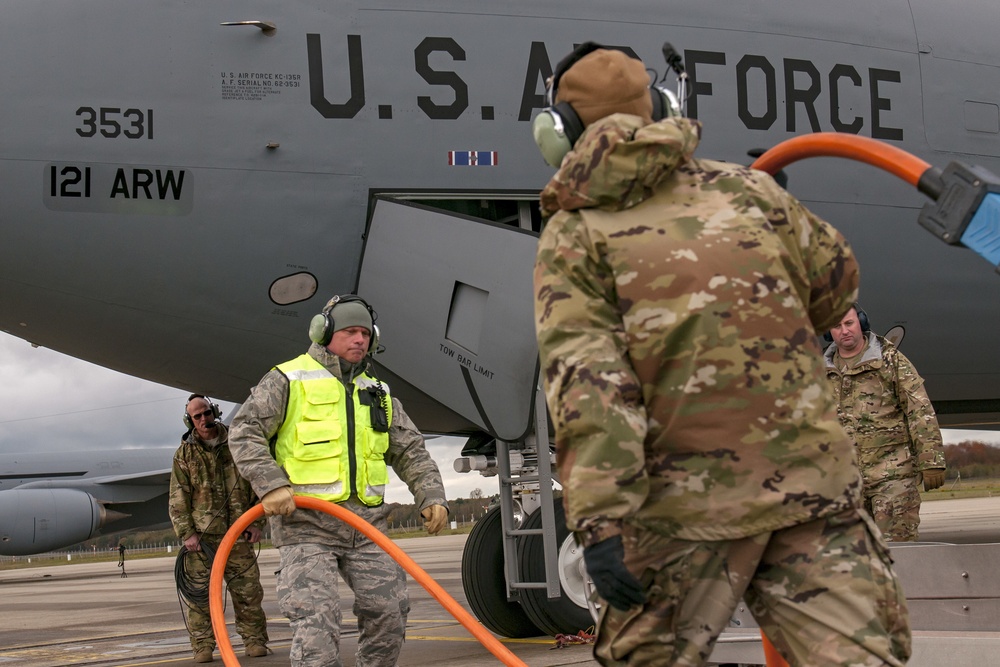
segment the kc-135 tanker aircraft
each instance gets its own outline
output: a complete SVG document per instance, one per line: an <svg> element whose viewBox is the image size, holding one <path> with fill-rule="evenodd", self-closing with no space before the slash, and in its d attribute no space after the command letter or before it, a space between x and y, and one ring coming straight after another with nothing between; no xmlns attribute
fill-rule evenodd
<svg viewBox="0 0 1000 667"><path fill-rule="evenodd" d="M632 50L665 86L675 82L660 52L666 40L677 48L689 77L686 113L705 123L700 156L750 164L749 152L812 132L840 132L882 140L940 167L956 159L1000 173L1000 4L980 0L948 5L929 0L626 1L464 0L333 2L54 0L3 0L0 31L0 329L33 343L149 380L239 403L269 367L304 351L309 320L334 293L358 292L376 308L385 351L376 357L379 371L423 431L469 437L456 468L501 476L501 503L469 537L462 568L470 604L487 627L506 636L573 631L589 625L577 550L567 536L553 492L546 411L540 395L531 299L531 273L540 222L536 195L552 174L531 138L531 120L545 105L545 81L560 58L587 39ZM946 246L915 224L925 196L870 166L824 157L789 166L789 191L846 234L862 263L862 301L880 331L902 326L906 352L922 373L943 424L988 427L1000 416L1000 280L969 252Z"/></svg>

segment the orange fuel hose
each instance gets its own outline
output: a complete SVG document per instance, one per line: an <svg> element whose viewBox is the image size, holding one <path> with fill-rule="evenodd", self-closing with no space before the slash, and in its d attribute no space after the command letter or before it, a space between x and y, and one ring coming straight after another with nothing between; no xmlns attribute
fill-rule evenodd
<svg viewBox="0 0 1000 667"><path fill-rule="evenodd" d="M919 187L920 178L931 168L930 164L901 149L870 138L840 133L815 133L789 139L771 148L750 166L773 175L788 165L803 158L816 157L841 157L864 162L890 172L915 187ZM789 667L787 663L763 632L761 632L766 667Z"/></svg>
<svg viewBox="0 0 1000 667"><path fill-rule="evenodd" d="M804 158L825 156L846 158L864 162L889 172L924 192L920 182L922 176L932 168L930 164L906 151L878 140L851 134L822 132L792 138L773 147L758 158L751 166L773 175L789 164ZM926 193L936 199L937 194Z"/></svg>
<svg viewBox="0 0 1000 667"><path fill-rule="evenodd" d="M935 199L939 196L943 187L940 182L940 173L925 161L899 148L871 138L841 133L815 133L789 139L771 148L750 166L773 175L789 164L804 158L815 157L839 157L861 161L891 173ZM788 667L788 664L766 636L761 632L766 667Z"/></svg>
<svg viewBox="0 0 1000 667"><path fill-rule="evenodd" d="M761 634L766 667L789 667L789 664L781 655L762 631Z"/></svg>
<svg viewBox="0 0 1000 667"><path fill-rule="evenodd" d="M311 497L294 496L296 507L320 511L340 519L368 537L390 555L478 640L504 664L513 667L527 667L524 663L487 630L401 549L387 537L362 518L338 505ZM225 621L223 603L223 582L225 566L232 548L244 530L263 515L263 507L257 504L236 520L224 537L219 546L212 566L209 584L209 606L213 630L224 664L230 667L239 666L239 661L232 647Z"/></svg>

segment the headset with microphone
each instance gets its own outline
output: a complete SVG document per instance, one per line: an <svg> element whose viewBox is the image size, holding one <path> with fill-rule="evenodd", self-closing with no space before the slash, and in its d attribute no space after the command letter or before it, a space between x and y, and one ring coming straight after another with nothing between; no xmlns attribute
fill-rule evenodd
<svg viewBox="0 0 1000 667"><path fill-rule="evenodd" d="M336 325L332 312L338 304L357 302L363 305L369 313L372 323L372 329L367 354L371 355L379 351L379 330L375 323L377 315L373 308L361 297L353 294L337 295L330 300L321 313L314 316L310 322L309 331L310 340L320 345L325 346L329 344L336 329Z"/></svg>
<svg viewBox="0 0 1000 667"><path fill-rule="evenodd" d="M558 168L566 155L580 138L585 128L578 113L568 102L556 100L560 80L565 73L582 58L597 50L606 49L621 51L633 59L633 55L620 48L601 45L594 42L585 42L559 62L547 88L546 99L548 106L535 117L532 127L533 137L545 160L550 166ZM678 94L674 93L661 86L654 84L648 88L652 104L652 120L656 122L664 119L683 116L682 105L687 78L679 54L666 42L663 49L668 65L678 74Z"/></svg>
<svg viewBox="0 0 1000 667"><path fill-rule="evenodd" d="M197 398L201 398L208 404L213 416L213 421L217 420L221 417L222 413L218 404L214 403L211 399L204 395L200 394L191 394L186 401L183 417L183 424L189 429L194 429L195 425L193 420L186 410L191 401Z"/></svg>

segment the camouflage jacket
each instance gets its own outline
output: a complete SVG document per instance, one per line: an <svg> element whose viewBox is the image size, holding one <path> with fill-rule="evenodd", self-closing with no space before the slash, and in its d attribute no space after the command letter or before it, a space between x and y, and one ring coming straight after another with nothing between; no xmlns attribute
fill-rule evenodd
<svg viewBox="0 0 1000 667"><path fill-rule="evenodd" d="M238 474L227 444L227 428L219 421L221 441L213 446L207 445L193 429L185 433L180 446L174 455L169 487L168 513L177 537L182 540L195 533L221 537L237 519L258 501L249 483ZM265 523L261 519L255 524L262 529Z"/></svg>
<svg viewBox="0 0 1000 667"><path fill-rule="evenodd" d="M231 425L230 448L239 470L250 482L260 497L273 490L290 484L287 476L274 459L270 444L285 420L289 385L287 377L275 368L265 375L235 416ZM398 400L393 396L388 450L385 455L386 462L407 485L419 510L435 504L447 507L444 487L439 470L426 448L423 437L406 414ZM273 542L277 546L308 542L351 548L368 539L338 519L318 511L297 509L291 517L275 516L270 518ZM385 504L374 507L366 506L353 496L341 504L382 531L386 532L389 507ZM312 344L307 353L344 382L350 394L354 389L349 379L342 375L340 358L318 344Z"/></svg>
<svg viewBox="0 0 1000 667"><path fill-rule="evenodd" d="M543 213L550 218L540 238L534 278L536 323L547 398L556 430L557 458L569 526L586 545L620 532L624 520L668 536L691 540L728 540L778 529L859 504L860 479L851 443L839 425L832 397L825 387L822 353L816 334L833 326L856 298L858 266L844 238L777 185L769 175L733 164L692 158L701 126L690 119L666 120L643 127L637 117L618 114L590 126L541 194Z"/></svg>
<svg viewBox="0 0 1000 667"><path fill-rule="evenodd" d="M867 347L854 367L837 368L836 344L829 346L825 353L828 380L838 402L838 415L847 433L857 444L859 462L866 482L913 476L926 469L945 468L942 438L934 409L924 388L922 379L908 359L888 340L870 331Z"/></svg>

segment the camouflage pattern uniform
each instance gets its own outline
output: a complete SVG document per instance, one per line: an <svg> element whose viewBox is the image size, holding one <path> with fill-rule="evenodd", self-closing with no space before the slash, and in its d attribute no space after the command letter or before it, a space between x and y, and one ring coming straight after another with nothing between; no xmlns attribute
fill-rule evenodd
<svg viewBox="0 0 1000 667"><path fill-rule="evenodd" d="M185 434L173 460L169 489L168 512L176 535L182 542L195 533L200 534L200 541L215 550L232 524L258 501L249 484L238 474L227 444L228 433L224 424L216 422L220 434L218 443L211 445L202 440L193 429ZM237 631L246 645L267 645L266 617L262 608L263 593L258 566L253 547L241 538L232 549L224 575L233 604ZM192 647L195 652L216 646L209 610L187 603L187 624ZM185 569L192 581L208 583L210 566L205 550L183 555ZM262 529L265 521L261 520L255 524Z"/></svg>
<svg viewBox="0 0 1000 667"><path fill-rule="evenodd" d="M602 664L702 665L744 593L756 618L778 649L799 665L903 665L911 650L905 602L891 567L887 548L861 507L860 478L851 443L838 423L832 397L824 385L822 354L815 334L836 324L856 297L858 265L843 237L778 186L768 175L732 164L692 158L702 130L697 120L671 119L644 126L639 117L615 113L590 125L541 194L542 214L549 219L540 239L535 274L536 322L548 404L553 417L567 522L584 546L621 534L627 568L644 584L648 602L624 612L604 604L594 654Z"/></svg>
<svg viewBox="0 0 1000 667"><path fill-rule="evenodd" d="M864 483L864 504L888 541L916 541L918 537L920 498L918 485L924 470L945 468L942 438L934 410L923 386L923 381L909 360L889 341L870 331L865 349L851 365L840 357L836 344L830 345L825 353L828 379L838 401L838 415L848 435L855 441Z"/></svg>
<svg viewBox="0 0 1000 667"><path fill-rule="evenodd" d="M273 541L281 553L281 567L277 576L279 603L292 628L291 664L298 667L341 666L339 647L341 613L336 575L338 571L355 595L353 611L357 618L360 636L356 662L357 667L395 666L403 642L409 605L403 570L367 537L328 514L299 508L290 516L269 516ZM287 377L274 368L261 379L233 420L230 447L238 467L260 497L275 489L291 484L272 456L269 443L284 422L289 385ZM426 449L423 437L393 396L388 450L384 458L411 491L420 510L432 505L447 505L440 472ZM352 367L321 345L313 343L307 353L345 383L349 396L354 392L352 378L360 373L361 365ZM386 533L388 507L366 506L354 496L340 504Z"/></svg>

